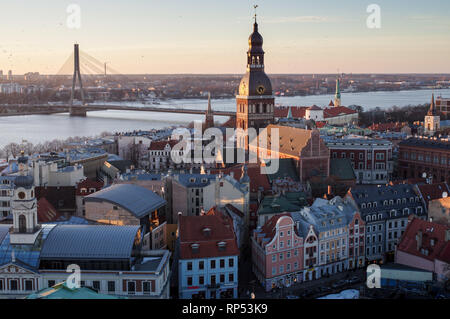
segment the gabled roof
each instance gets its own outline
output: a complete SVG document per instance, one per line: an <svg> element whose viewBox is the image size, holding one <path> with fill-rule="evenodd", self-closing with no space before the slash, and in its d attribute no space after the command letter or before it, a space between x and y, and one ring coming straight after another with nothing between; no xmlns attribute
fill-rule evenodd
<svg viewBox="0 0 450 319"><path fill-rule="evenodd" d="M172 148L180 141L172 140L168 140L170 141L152 141L148 150L164 150L167 145L169 145L171 149Z"/></svg>
<svg viewBox="0 0 450 319"><path fill-rule="evenodd" d="M259 135L267 136L267 149L271 148L272 141L272 137L273 129L278 129L279 139L279 152L285 154L297 157L300 155L304 147L306 147L313 134L313 130L307 130L298 128L269 124Z"/></svg>
<svg viewBox="0 0 450 319"><path fill-rule="evenodd" d="M263 191L267 191L271 189L268 178L267 174L261 173L261 166L258 164L247 164L247 174L250 179L250 191L253 193L257 193L260 187ZM239 164L232 167L224 169L218 170L220 169L211 169L211 173L216 174L223 171L223 174L229 175L233 171L233 176L238 182L242 175L242 166L245 164Z"/></svg>
<svg viewBox="0 0 450 319"><path fill-rule="evenodd" d="M309 107L305 106L290 106L286 107L282 106L283 107L275 107L274 110L274 116L277 118L286 118L290 109L293 118L304 118L305 116L306 110Z"/></svg>
<svg viewBox="0 0 450 319"><path fill-rule="evenodd" d="M330 160L330 176L334 176L341 180L352 180L356 179L356 176L352 167L350 159L346 158L333 158L331 159Z"/></svg>
<svg viewBox="0 0 450 319"><path fill-rule="evenodd" d="M146 188L132 184L115 184L90 195L89 195L84 198L85 202L100 202L105 201L119 206L131 212L135 217L140 218L163 206L168 202L152 191Z"/></svg>
<svg viewBox="0 0 450 319"><path fill-rule="evenodd" d="M93 188L97 190L96 191L100 190L103 186L103 183L98 181L93 180L88 178L85 179L77 184L76 193L78 196L86 195L81 192L81 189L84 188L89 192L89 189Z"/></svg>
<svg viewBox="0 0 450 319"><path fill-rule="evenodd" d="M41 259L130 259L134 242L140 228L139 226L120 226L98 225L57 225L48 235L43 245L42 250L40 255Z"/></svg>
<svg viewBox="0 0 450 319"><path fill-rule="evenodd" d="M356 111L344 106L334 106L336 107L326 108L324 110L324 118L330 118L339 116L344 115L355 114L358 112Z"/></svg>
<svg viewBox="0 0 450 319"><path fill-rule="evenodd" d="M418 188L421 195L426 204L426 208L428 208L429 202L432 200L439 199L443 197L443 193L446 192L448 197L450 194L450 189L446 182L442 182L444 183L429 184L425 184L417 185L417 189Z"/></svg>
<svg viewBox="0 0 450 319"><path fill-rule="evenodd" d="M449 263L450 263L450 240L446 241L446 232L450 231L450 227L443 225L422 220L418 218L414 218L409 223L398 245L397 250L432 261L436 259ZM418 244L417 242L419 231L422 235L422 245L418 248ZM434 244L432 246L432 240L434 240Z"/></svg>
<svg viewBox="0 0 450 319"><path fill-rule="evenodd" d="M61 216L60 214L54 207L51 203L49 203L45 197L42 197L37 203L37 211L38 223L44 223L58 220Z"/></svg>
<svg viewBox="0 0 450 319"><path fill-rule="evenodd" d="M180 259L189 259L239 255L239 252L231 218L222 214L212 214L203 216L179 216ZM225 250L220 250L218 245L221 241L227 244ZM199 244L198 252L194 252L192 248L192 244ZM206 228L210 229L208 236L205 230Z"/></svg>
<svg viewBox="0 0 450 319"><path fill-rule="evenodd" d="M38 200L43 197L44 197L57 209L61 212L65 210L76 210L76 188L72 186L62 186L60 187L35 187L36 197Z"/></svg>

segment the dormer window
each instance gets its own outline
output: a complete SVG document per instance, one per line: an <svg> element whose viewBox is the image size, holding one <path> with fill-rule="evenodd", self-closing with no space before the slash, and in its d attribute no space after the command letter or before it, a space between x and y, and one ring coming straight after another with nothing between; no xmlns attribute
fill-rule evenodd
<svg viewBox="0 0 450 319"><path fill-rule="evenodd" d="M192 253L194 253L194 254L199 252L199 246L201 245L197 244L193 244L191 245Z"/></svg>
<svg viewBox="0 0 450 319"><path fill-rule="evenodd" d="M204 236L207 237L209 237L211 234L211 228L207 227L204 227L202 231Z"/></svg>
<svg viewBox="0 0 450 319"><path fill-rule="evenodd" d="M217 243L219 250L220 251L224 251L226 248L227 243L223 241L219 242L218 241L218 245Z"/></svg>

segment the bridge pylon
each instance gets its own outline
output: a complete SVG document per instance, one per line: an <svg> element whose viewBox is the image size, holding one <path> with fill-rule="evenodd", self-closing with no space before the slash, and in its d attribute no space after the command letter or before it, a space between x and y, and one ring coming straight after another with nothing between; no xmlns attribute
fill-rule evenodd
<svg viewBox="0 0 450 319"><path fill-rule="evenodd" d="M72 87L69 105L70 105L70 116L86 116L85 99L83 86L81 76L80 68L79 49L79 45L74 43L74 71L73 78ZM75 95L76 80L78 77L79 83L81 96L82 104L81 106L73 106L74 93Z"/></svg>

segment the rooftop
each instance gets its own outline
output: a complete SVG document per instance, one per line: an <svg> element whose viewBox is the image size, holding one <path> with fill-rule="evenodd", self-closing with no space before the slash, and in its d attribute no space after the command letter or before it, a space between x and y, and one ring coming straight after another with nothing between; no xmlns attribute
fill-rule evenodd
<svg viewBox="0 0 450 319"><path fill-rule="evenodd" d="M154 192L146 188L131 184L115 184L90 195L89 195L84 198L85 202L100 202L105 201L119 206L131 212L135 217L140 218L165 205L166 205L166 201Z"/></svg>

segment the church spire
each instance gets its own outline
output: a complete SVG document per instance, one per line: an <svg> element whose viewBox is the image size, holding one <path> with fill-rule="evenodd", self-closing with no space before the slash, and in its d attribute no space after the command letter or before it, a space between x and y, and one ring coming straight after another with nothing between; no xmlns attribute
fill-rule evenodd
<svg viewBox="0 0 450 319"><path fill-rule="evenodd" d="M341 106L341 98L340 85L340 81L339 76L336 81L336 91L335 95L334 106L337 107Z"/></svg>
<svg viewBox="0 0 450 319"><path fill-rule="evenodd" d="M432 95L432 98L429 111L428 111L427 115L432 116L436 116L436 110L435 105L434 92Z"/></svg>
<svg viewBox="0 0 450 319"><path fill-rule="evenodd" d="M214 127L214 119L211 104L211 96L209 91L208 94L208 105L206 113L205 125L205 129L206 128Z"/></svg>

